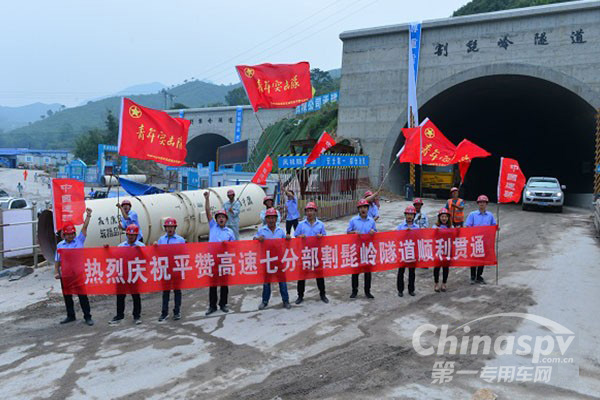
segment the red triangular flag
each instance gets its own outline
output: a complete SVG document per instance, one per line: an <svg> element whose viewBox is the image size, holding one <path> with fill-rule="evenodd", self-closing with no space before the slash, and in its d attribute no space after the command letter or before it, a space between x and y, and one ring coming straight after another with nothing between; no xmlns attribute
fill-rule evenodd
<svg viewBox="0 0 600 400"><path fill-rule="evenodd" d="M445 137L439 129L435 126L431 120L427 119L418 127L401 129L406 139L405 144L398 154L399 161L426 165L445 166L451 164L456 148L456 146Z"/></svg>
<svg viewBox="0 0 600 400"><path fill-rule="evenodd" d="M265 185L268 176L272 170L273 164L271 157L267 155L257 170L254 176L251 181L252 182L259 185Z"/></svg>
<svg viewBox="0 0 600 400"><path fill-rule="evenodd" d="M317 159L327 150L336 144L335 140L326 132L323 132L315 146L306 160L305 165L310 163Z"/></svg>
<svg viewBox="0 0 600 400"><path fill-rule="evenodd" d="M452 160L452 163L458 163L461 179L461 183L463 182L466 174L470 166L471 160L475 158L484 158L490 156L491 154L482 148L478 146L472 142L466 139L462 140L456 148L456 151Z"/></svg>

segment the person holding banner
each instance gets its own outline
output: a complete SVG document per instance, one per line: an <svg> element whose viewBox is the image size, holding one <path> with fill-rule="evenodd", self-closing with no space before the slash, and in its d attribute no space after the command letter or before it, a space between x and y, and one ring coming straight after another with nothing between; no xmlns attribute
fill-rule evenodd
<svg viewBox="0 0 600 400"><path fill-rule="evenodd" d="M413 206L414 206L416 211L415 220L414 220L417 225L418 225L420 229L428 228L428 220L427 216L424 212L420 211L422 210L423 202L421 198L415 198L413 202Z"/></svg>
<svg viewBox="0 0 600 400"><path fill-rule="evenodd" d="M489 211L486 210L489 200L486 195L480 195L477 199L477 204L479 209L470 213L467 218L466 225L467 227L484 226L493 226L497 224L493 214ZM471 285L476 283L481 284L487 284L482 276L484 268L484 266L470 267L471 277Z"/></svg>
<svg viewBox="0 0 600 400"><path fill-rule="evenodd" d="M165 219L164 223L165 235L162 236L154 243L158 245L167 244L181 244L186 243L184 238L176 234L177 222L175 218L170 217ZM180 289L173 290L174 296L174 301L173 320L180 320L181 316L180 312L182 299L182 293ZM168 318L168 309L170 297L170 290L164 290L162 298L162 307L161 314L158 320L160 323Z"/></svg>
<svg viewBox="0 0 600 400"><path fill-rule="evenodd" d="M234 233L236 240L239 240L239 218L241 205L239 200L235 200L235 190L231 189L227 191L228 201L223 204L223 207L227 213L227 222L226 226L231 229Z"/></svg>
<svg viewBox="0 0 600 400"><path fill-rule="evenodd" d="M266 210L266 219L267 225L259 228L257 233L253 238L263 243L265 239L269 240L274 239L284 239L282 238L290 239L289 234L285 235L284 230L277 226L277 211L273 208ZM271 294L271 283L263 283L262 299L261 303L257 309L262 310L267 307ZM289 296L286 282L279 282L279 287L280 293L283 303L283 307L286 309L290 309Z"/></svg>
<svg viewBox="0 0 600 400"><path fill-rule="evenodd" d="M305 219L299 223L294 233L296 238L301 238L314 236L318 237L322 237L327 235L323 222L317 219L317 205L313 202L308 202L305 207ZM316 278L317 286L319 290L321 300L325 303L330 303L326 295L325 284L325 280L322 278ZM305 280L299 280L297 286L298 296L294 304L302 304L305 291Z"/></svg>
<svg viewBox="0 0 600 400"><path fill-rule="evenodd" d="M351 219L348 226L347 231L348 234L354 233L355 234L374 234L377 230L375 220L368 215L370 203L365 199L360 199L357 205L359 214ZM364 286L365 296L370 299L374 299L374 297L371 293L371 272L364 272ZM353 274L351 282L352 284L352 291L350 298L357 298L359 279L359 274Z"/></svg>
<svg viewBox="0 0 600 400"><path fill-rule="evenodd" d="M138 226L135 224L129 224L126 229L126 236L127 240L120 244L119 247L142 247L146 246L142 242L137 240L140 231ZM117 315L108 323L111 325L118 325L124 318L125 304L126 294L117 294ZM137 326L142 323L141 318L141 312L142 308L141 303L141 298L139 293L131 294L133 302L133 316L134 322Z"/></svg>
<svg viewBox="0 0 600 400"><path fill-rule="evenodd" d="M464 224L464 208L465 204L463 200L459 198L459 190L457 187L453 187L450 189L451 197L447 202L446 208L450 211L451 215L451 222L454 227L462 227Z"/></svg>
<svg viewBox="0 0 600 400"><path fill-rule="evenodd" d="M299 213L297 199L292 189L283 188L283 189L287 197L286 206L286 234L290 234L293 227L295 233L298 226L300 214Z"/></svg>
<svg viewBox="0 0 600 400"><path fill-rule="evenodd" d="M364 195L364 199L368 201L369 205L368 216L372 218L376 223L379 218L379 208L377 204L377 198L378 192L374 194L370 191L366 191Z"/></svg>
<svg viewBox="0 0 600 400"><path fill-rule="evenodd" d="M442 267L434 267L433 271L434 281L434 292L446 292L447 288L446 287L447 280L449 273L449 266ZM450 212L445 208L441 208L438 213L437 222L433 226L434 229L447 229L453 227L450 218ZM444 269L443 270L442 275L442 284L440 288L439 284L439 276L440 268Z"/></svg>
<svg viewBox="0 0 600 400"><path fill-rule="evenodd" d="M416 210L414 206L407 206L404 211L405 217L405 222L397 226L396 230L406 230L419 229L419 226L415 224L414 220L416 214ZM403 297L404 285L404 274L406 267L401 267L398 269L397 282L398 297ZM409 275L408 290L410 296L415 296L415 268L411 267L409 270Z"/></svg>
<svg viewBox="0 0 600 400"><path fill-rule="evenodd" d="M65 225L62 230L63 240L57 244L57 249L83 248L87 235L87 231L91 217L92 211L90 208L86 208L86 217L79 234L76 237L76 230L73 224ZM76 317L74 307L73 296L63 294L67 315L65 319L59 322L61 325L75 321ZM91 315L91 311L88 297L84 294L79 294L78 296L81 308L83 312L86 325L90 326L94 325ZM55 257L55 279L61 279L61 287L62 289L61 268L61 259L60 254L57 250Z"/></svg>
<svg viewBox="0 0 600 400"><path fill-rule="evenodd" d="M205 211L207 219L209 222L209 242L235 241L235 234L230 228L226 227L228 216L226 211L222 209L216 212L213 219L210 208L209 191L204 191L205 203ZM229 313L228 302L228 286L220 286L220 299L217 293L217 287L212 285L209 289L209 307L205 314L207 316L217 311L217 301L221 311L225 313Z"/></svg>
<svg viewBox="0 0 600 400"><path fill-rule="evenodd" d="M140 232L136 240L143 243L143 236L140 227L138 216L135 211L131 210L132 204L130 200L124 199L121 203L117 203L117 207L120 211L122 215L120 219L119 226L122 230L126 230L128 226L132 225L132 224L137 226Z"/></svg>
<svg viewBox="0 0 600 400"><path fill-rule="evenodd" d="M265 209L261 211L260 216L263 226L266 226L266 222L265 218L266 214L266 211L271 208L274 208L274 201L272 196L267 195L263 201L264 206L265 204ZM279 226L281 218L278 210L276 210L277 212L277 226Z"/></svg>

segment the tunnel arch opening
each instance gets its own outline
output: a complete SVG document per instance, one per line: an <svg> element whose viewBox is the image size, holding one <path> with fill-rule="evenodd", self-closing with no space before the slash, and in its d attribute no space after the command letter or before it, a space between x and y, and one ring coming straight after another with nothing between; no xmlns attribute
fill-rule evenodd
<svg viewBox="0 0 600 400"><path fill-rule="evenodd" d="M429 117L450 141L457 144L465 137L492 153L491 157L473 160L463 186L463 196L471 200L481 193L488 194L495 202L499 163L501 156L517 159L526 176L554 176L567 187L565 199L568 204L583 204L589 201L593 190L595 110L592 105L575 93L557 84L544 79L529 76L508 74L478 77L459 83L444 90L427 101L419 110L420 119ZM409 164L395 165L392 175L391 187L400 192L408 182ZM397 137L391 162L403 144L404 140L400 131Z"/></svg>
<svg viewBox="0 0 600 400"><path fill-rule="evenodd" d="M206 133L198 136L189 141L186 145L187 151L187 155L185 160L188 165L195 166L201 164L206 167L210 161L216 161L217 149L221 146L232 143L220 134Z"/></svg>

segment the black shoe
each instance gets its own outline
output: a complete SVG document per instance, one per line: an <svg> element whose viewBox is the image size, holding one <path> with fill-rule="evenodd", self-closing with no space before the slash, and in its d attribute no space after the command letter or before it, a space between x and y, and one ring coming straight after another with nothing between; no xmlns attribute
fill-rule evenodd
<svg viewBox="0 0 600 400"><path fill-rule="evenodd" d="M168 315L166 314L161 314L158 320L158 322L162 322L166 320L168 317Z"/></svg>
<svg viewBox="0 0 600 400"><path fill-rule="evenodd" d="M258 310L262 310L266 308L268 304L268 303L263 301L263 302L260 303L258 307Z"/></svg>
<svg viewBox="0 0 600 400"><path fill-rule="evenodd" d="M109 320L109 325L116 325L120 324L120 323L123 319L124 318L117 317L115 316L110 322Z"/></svg>
<svg viewBox="0 0 600 400"><path fill-rule="evenodd" d="M403 297L403 292L398 292L398 296L401 297Z"/></svg>
<svg viewBox="0 0 600 400"><path fill-rule="evenodd" d="M353 290L350 296L350 298L354 299L355 298L357 297L357 291Z"/></svg>
<svg viewBox="0 0 600 400"><path fill-rule="evenodd" d="M481 284L485 284L483 285L487 284L483 278L484 277L479 277L478 279L477 277L476 283Z"/></svg>
<svg viewBox="0 0 600 400"><path fill-rule="evenodd" d="M415 296L415 292L413 291L409 291L409 295L411 296Z"/></svg>
<svg viewBox="0 0 600 400"><path fill-rule="evenodd" d="M211 307L209 307L207 311L205 313L206 317L207 316L217 311L217 308Z"/></svg>
<svg viewBox="0 0 600 400"><path fill-rule="evenodd" d="M329 303L329 301L325 294L322 294L320 297L322 301L322 302L327 303Z"/></svg>
<svg viewBox="0 0 600 400"><path fill-rule="evenodd" d="M288 310L291 309L291 306L289 302L283 302L283 308L288 309Z"/></svg>
<svg viewBox="0 0 600 400"><path fill-rule="evenodd" d="M229 311L229 309L227 305L222 305L221 307L220 305L220 310L225 313L228 313Z"/></svg>
<svg viewBox="0 0 600 400"><path fill-rule="evenodd" d="M92 318L86 318L85 320L85 324L89 326L93 326L94 324L94 320L93 322Z"/></svg>
<svg viewBox="0 0 600 400"><path fill-rule="evenodd" d="M303 301L303 297L301 296L297 296L299 297L295 300L295 304L298 305L302 303Z"/></svg>
<svg viewBox="0 0 600 400"><path fill-rule="evenodd" d="M67 317L59 322L61 323L59 324L64 324L76 321L76 318L74 317Z"/></svg>
<svg viewBox="0 0 600 400"><path fill-rule="evenodd" d="M370 299L374 299L374 296L369 292L365 292L365 294L366 298Z"/></svg>
<svg viewBox="0 0 600 400"><path fill-rule="evenodd" d="M181 318L181 314L179 313L175 313L173 317L173 320L180 320Z"/></svg>

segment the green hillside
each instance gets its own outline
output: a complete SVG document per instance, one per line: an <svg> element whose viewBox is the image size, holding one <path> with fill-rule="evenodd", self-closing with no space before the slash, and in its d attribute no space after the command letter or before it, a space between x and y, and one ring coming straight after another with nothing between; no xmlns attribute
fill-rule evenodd
<svg viewBox="0 0 600 400"><path fill-rule="evenodd" d="M89 102L85 105L63 110L30 125L0 134L0 146L5 147L67 148L72 148L75 142L74 137L84 133L91 128L103 128L108 111L112 111L113 115L118 115L120 108L120 97L111 97L102 100ZM170 89L169 92L176 96L173 102L184 104L189 107L201 107L216 103L224 103L227 92L239 85L217 85L199 81L192 81ZM163 109L165 105L164 95L160 93L146 95L130 96L132 100L150 108Z"/></svg>
<svg viewBox="0 0 600 400"><path fill-rule="evenodd" d="M254 171L264 159L267 154L278 155L290 153L290 143L295 140L316 139L325 131L332 133L336 132L337 128L338 103L329 103L317 112L307 114L301 118L294 118L284 119L266 128L257 143L246 167L247 171ZM277 171L277 167L274 165L273 171Z"/></svg>
<svg viewBox="0 0 600 400"><path fill-rule="evenodd" d="M559 3L571 1L572 0L473 0L460 8L453 13L453 16L459 16L476 14L496 11L537 6L555 3Z"/></svg>

